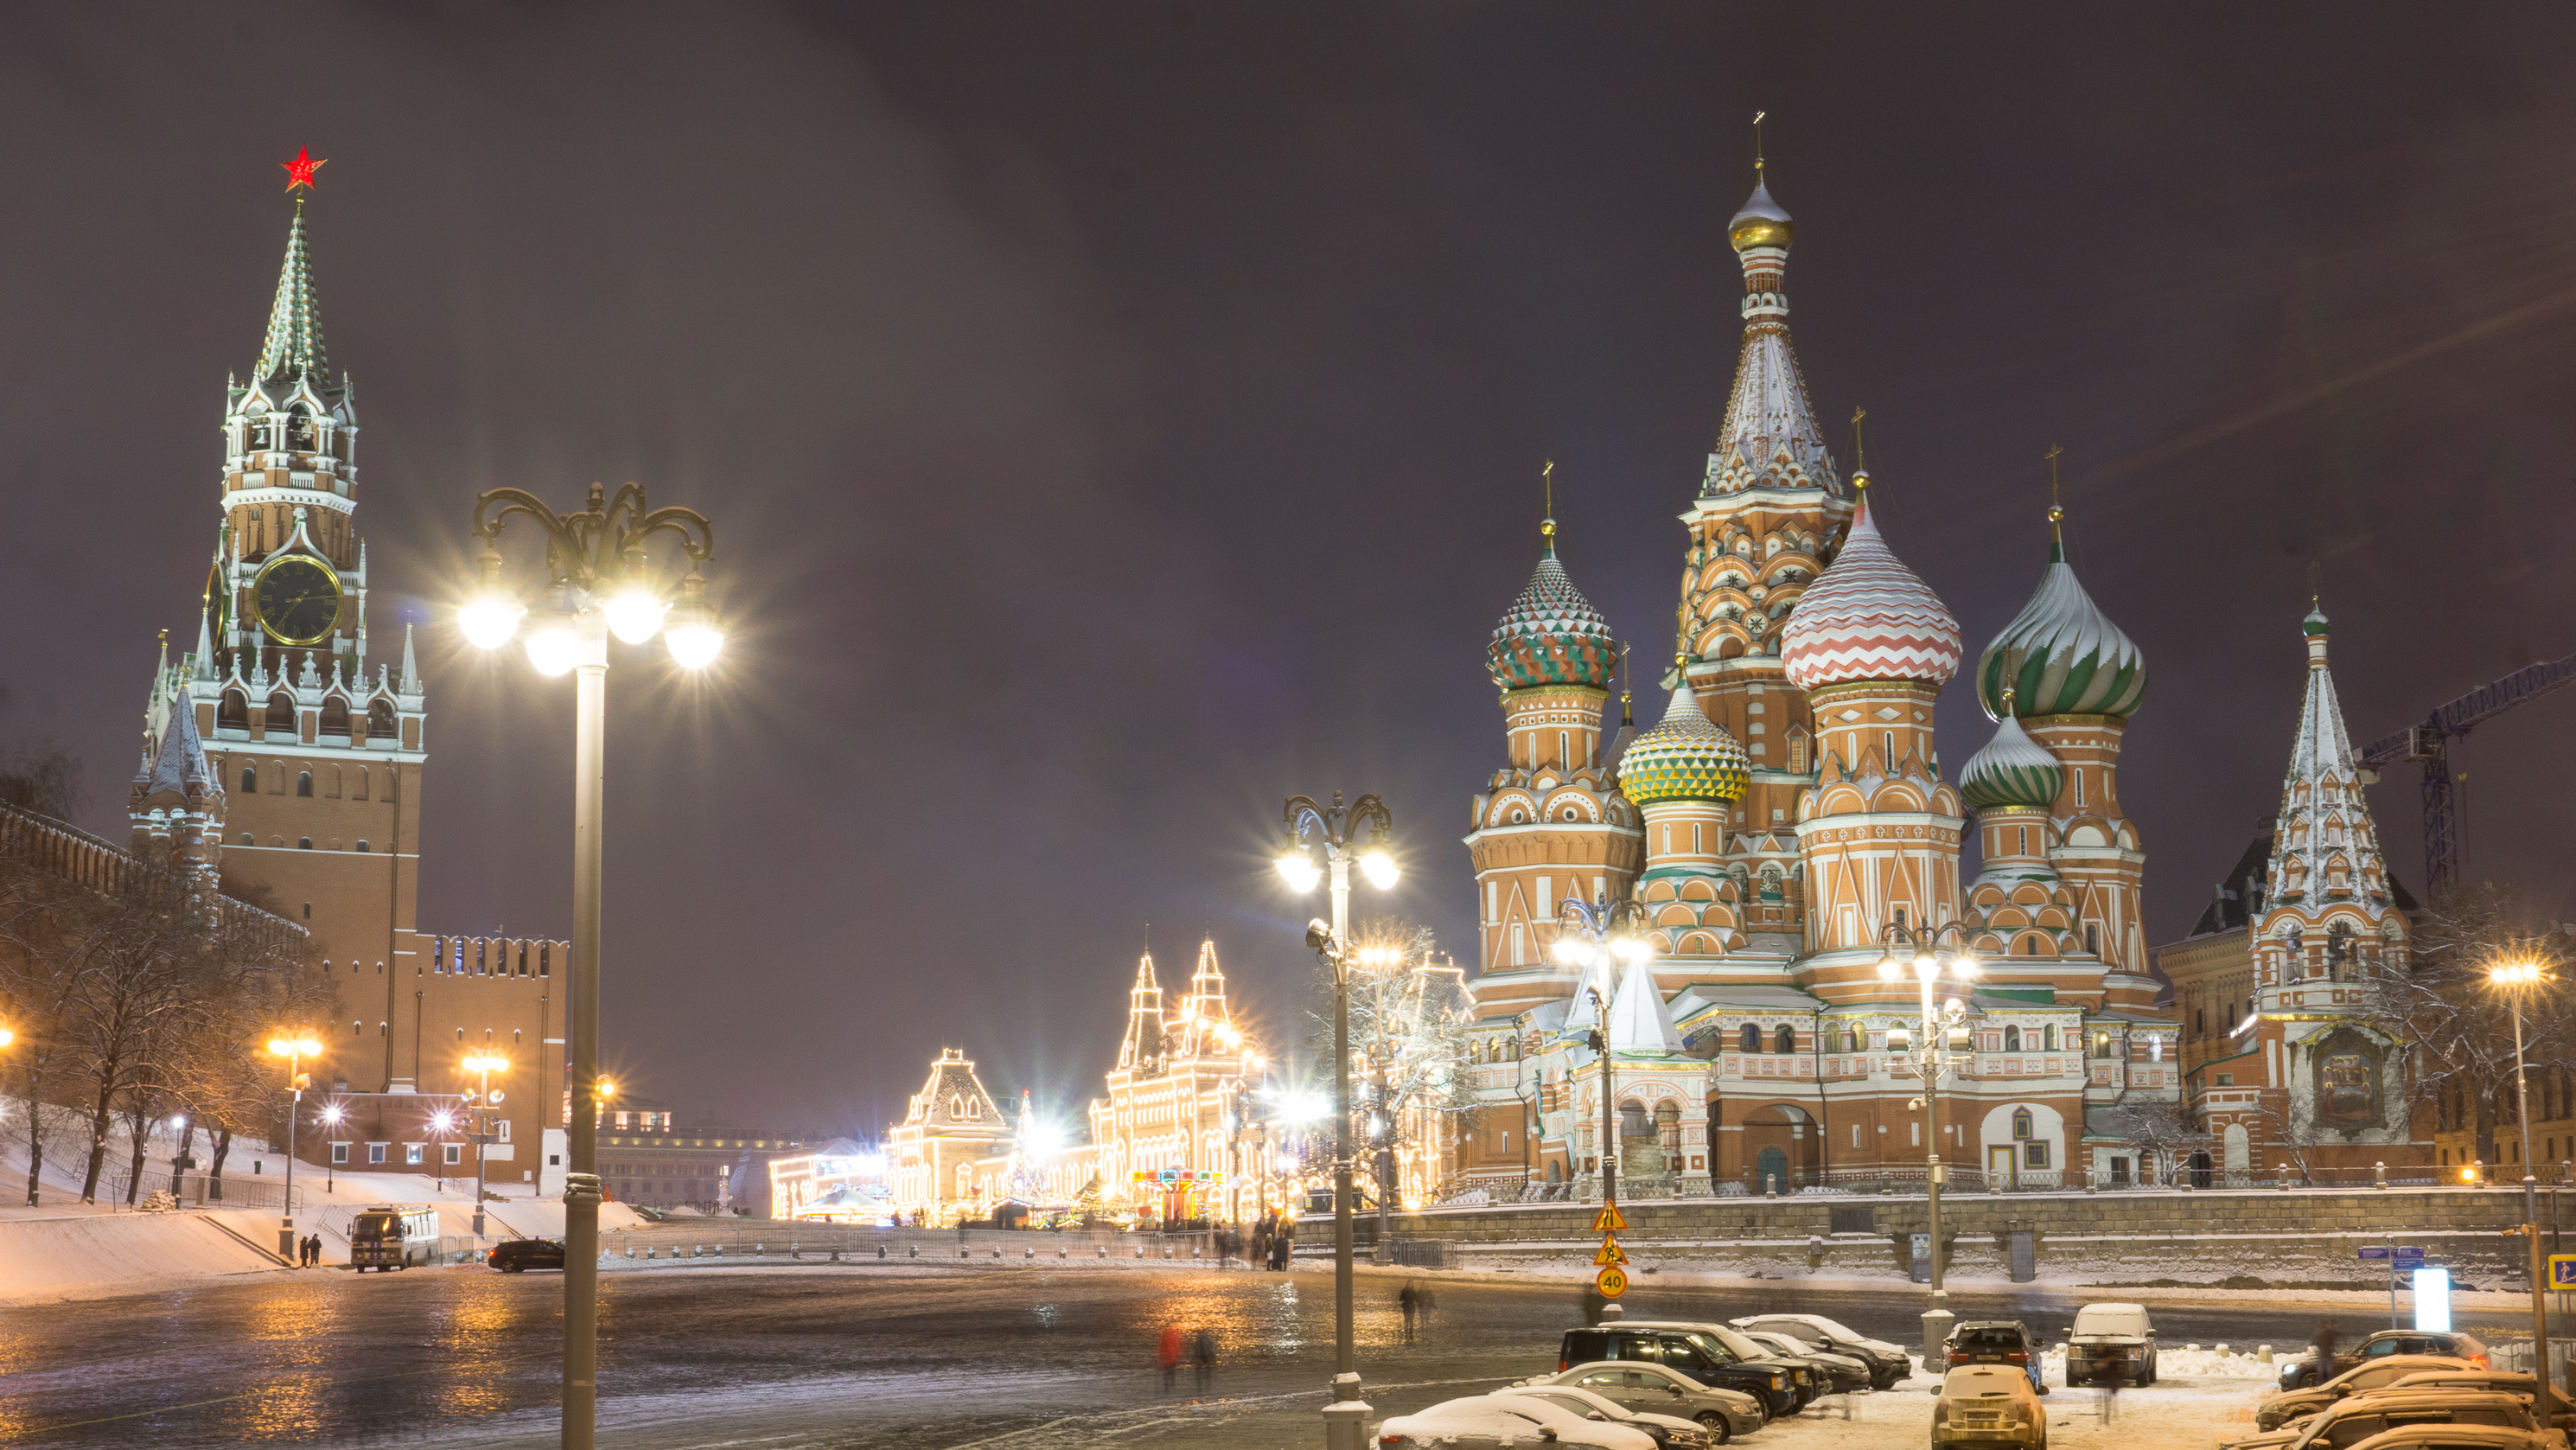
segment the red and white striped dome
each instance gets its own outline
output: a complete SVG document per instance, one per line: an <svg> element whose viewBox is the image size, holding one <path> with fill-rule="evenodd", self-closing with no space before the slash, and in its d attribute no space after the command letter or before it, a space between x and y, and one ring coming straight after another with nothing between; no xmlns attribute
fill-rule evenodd
<svg viewBox="0 0 2576 1450"><path fill-rule="evenodd" d="M1790 682L1802 689L1860 680L1912 680L1940 686L1953 677L1965 657L1959 623L1935 593L1891 553L1872 519L1865 494L1839 555L1798 600L1782 634L1781 660Z"/></svg>

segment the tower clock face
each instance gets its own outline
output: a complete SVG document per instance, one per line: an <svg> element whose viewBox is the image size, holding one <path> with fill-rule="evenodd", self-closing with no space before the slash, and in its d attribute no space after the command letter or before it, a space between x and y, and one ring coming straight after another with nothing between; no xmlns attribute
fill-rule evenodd
<svg viewBox="0 0 2576 1450"><path fill-rule="evenodd" d="M275 559L262 569L253 584L253 600L261 627L269 637L285 645L304 646L319 643L334 633L344 606L337 576L325 563L308 555L292 554Z"/></svg>

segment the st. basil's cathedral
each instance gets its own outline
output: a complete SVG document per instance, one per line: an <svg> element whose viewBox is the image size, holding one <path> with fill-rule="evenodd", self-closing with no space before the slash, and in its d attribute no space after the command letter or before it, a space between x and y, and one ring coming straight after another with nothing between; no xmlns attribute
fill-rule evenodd
<svg viewBox="0 0 2576 1450"><path fill-rule="evenodd" d="M1461 1121L1460 1186L1499 1197L1596 1195L1607 1046L1626 1188L1687 1196L1921 1180L1930 1130L1957 1183L2025 1188L2127 1183L2246 1169L2255 1098L2298 1097L2281 1070L2219 1104L2185 1081L2184 1024L2151 960L2139 901L2146 856L2116 787L2122 737L2147 693L2142 653L2087 593L2066 559L2058 507L2031 599L1973 659L1973 687L1995 733L1954 777L1942 769L1932 734L1939 693L1970 660L1959 621L1872 517L1865 469L1844 480L1826 446L1790 342L1785 276L1794 223L1761 181L1728 230L1745 279L1743 349L1714 451L1687 512L1677 645L1659 721L1635 732L1617 641L1569 576L1549 520L1535 574L1495 630L1487 655L1505 719L1508 758L1475 796L1470 834L1480 921L1474 1059L1481 1109ZM2353 775L2317 784L2344 731L2326 684L2314 685L2284 799L2335 794L2344 874L2375 892L2356 931L2402 960L2403 933ZM1921 1015L1914 979L1882 980L1881 959L1926 938L1975 957L1975 983L1950 987L1966 1013L1965 1063L1942 1083L1934 1128L1903 1045ZM1634 899L1649 952L1634 964L1559 946L1567 912ZM2239 1044L2191 1057L2283 1051L2284 1025L2248 1020ZM2350 1020L2326 1026L2375 1072L2389 1044ZM2403 1144L2406 1114L2391 1109L2368 1137ZM1978 870L1963 878L1963 848L1974 833ZM1614 684L1623 719L1604 739Z"/></svg>

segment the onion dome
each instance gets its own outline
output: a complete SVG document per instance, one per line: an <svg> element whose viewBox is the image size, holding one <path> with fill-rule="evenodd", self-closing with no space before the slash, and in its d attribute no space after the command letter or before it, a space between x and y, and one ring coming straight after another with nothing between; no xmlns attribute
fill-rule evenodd
<svg viewBox="0 0 2576 1450"><path fill-rule="evenodd" d="M1791 244L1793 225L1791 217L1770 195L1765 184L1758 180L1756 188L1741 210L1731 219L1728 232L1731 245L1739 254L1756 247L1787 248Z"/></svg>
<svg viewBox="0 0 2576 1450"><path fill-rule="evenodd" d="M1543 524L1544 552L1533 577L1496 626L1488 649L1489 671L1497 686L1507 690L1553 685L1572 685L1605 688L1613 672L1617 652L1614 638L1603 616L1576 590L1556 557L1553 542L1555 524L1551 518Z"/></svg>
<svg viewBox="0 0 2576 1450"><path fill-rule="evenodd" d="M2012 806L2047 807L2056 801L2064 782L2064 768L2055 756L2030 738L2011 709L2010 691L1994 737L1966 763L1958 783L1961 796L1971 805L1981 808Z"/></svg>
<svg viewBox="0 0 2576 1450"><path fill-rule="evenodd" d="M1731 734L1707 717L1686 678L1676 687L1662 721L1633 739L1618 759L1619 789L1637 806L1668 800L1702 800L1732 802L1741 799L1749 783L1750 758Z"/></svg>
<svg viewBox="0 0 2576 1450"><path fill-rule="evenodd" d="M2095 606L2065 560L2062 541L2054 537L2057 511L2052 509L2051 559L2037 592L1981 655L1976 680L1979 702L1990 718L2001 718L2008 694L2013 711L2023 717L2066 714L2131 715L2142 700L2148 679L2141 650Z"/></svg>
<svg viewBox="0 0 2576 1450"><path fill-rule="evenodd" d="M2301 631L2303 635L2312 638L2327 637L2330 633L2329 622L2319 603L2312 600L2312 608L2302 620Z"/></svg>
<svg viewBox="0 0 2576 1450"><path fill-rule="evenodd" d="M1803 690L1858 680L1910 680L1939 686L1954 676L1964 656L1959 624L1937 595L1890 551L1874 523L1865 493L1836 560L1798 598L1781 636L1781 658L1789 681Z"/></svg>

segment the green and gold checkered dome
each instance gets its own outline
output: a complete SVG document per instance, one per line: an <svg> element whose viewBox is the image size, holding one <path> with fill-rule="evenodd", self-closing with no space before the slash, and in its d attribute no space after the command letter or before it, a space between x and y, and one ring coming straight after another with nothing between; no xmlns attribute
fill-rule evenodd
<svg viewBox="0 0 2576 1450"><path fill-rule="evenodd" d="M1620 757L1618 768L1620 789L1634 805L1671 800L1738 801L1749 785L1750 758L1733 736L1706 716L1686 680L1675 690L1663 720L1634 739Z"/></svg>

